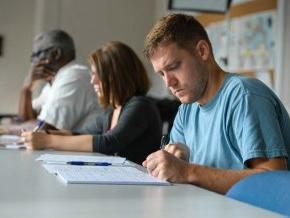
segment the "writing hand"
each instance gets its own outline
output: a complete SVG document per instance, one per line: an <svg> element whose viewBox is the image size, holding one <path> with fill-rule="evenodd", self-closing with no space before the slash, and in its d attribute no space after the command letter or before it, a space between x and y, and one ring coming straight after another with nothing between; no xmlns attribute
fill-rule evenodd
<svg viewBox="0 0 290 218"><path fill-rule="evenodd" d="M157 178L162 180L166 180L172 182L184 183L187 182L187 176L190 164L176 157L168 152L164 150L160 150L151 154L150 154L142 164L143 166L147 168L149 174Z"/></svg>
<svg viewBox="0 0 290 218"><path fill-rule="evenodd" d="M183 160L188 162L189 160L189 156L190 152L188 147L184 144L180 143L176 143L172 144L168 144L164 147L164 151L165 150L170 153L174 155L176 157Z"/></svg>
<svg viewBox="0 0 290 218"><path fill-rule="evenodd" d="M47 138L48 140L48 135L44 132L35 132L27 131L22 133L21 136L23 138L23 142L27 148L27 149L34 150L41 150L46 148Z"/></svg>

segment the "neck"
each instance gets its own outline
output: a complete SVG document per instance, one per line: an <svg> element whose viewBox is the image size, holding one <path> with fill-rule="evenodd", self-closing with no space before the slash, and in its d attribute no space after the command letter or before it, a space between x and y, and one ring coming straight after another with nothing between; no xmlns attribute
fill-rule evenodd
<svg viewBox="0 0 290 218"><path fill-rule="evenodd" d="M211 66L209 64L208 73L209 71L208 78L208 79L203 97L198 101L199 104L204 105L210 101L217 93L219 89L222 85L225 77L225 72L216 64L215 64Z"/></svg>

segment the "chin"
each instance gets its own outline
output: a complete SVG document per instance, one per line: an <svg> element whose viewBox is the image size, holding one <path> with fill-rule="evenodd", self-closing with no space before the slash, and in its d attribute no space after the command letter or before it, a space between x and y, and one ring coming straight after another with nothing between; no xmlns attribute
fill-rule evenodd
<svg viewBox="0 0 290 218"><path fill-rule="evenodd" d="M186 96L179 98L178 98L181 102L183 104L190 104L198 101L197 100L197 99L189 97L184 97Z"/></svg>
<svg viewBox="0 0 290 218"><path fill-rule="evenodd" d="M182 98L178 98L182 104L187 104L192 103L188 98L180 97Z"/></svg>

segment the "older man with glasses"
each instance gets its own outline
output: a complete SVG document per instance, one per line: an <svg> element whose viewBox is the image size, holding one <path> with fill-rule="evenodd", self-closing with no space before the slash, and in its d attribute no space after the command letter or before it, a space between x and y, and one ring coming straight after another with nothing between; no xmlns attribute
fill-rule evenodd
<svg viewBox="0 0 290 218"><path fill-rule="evenodd" d="M77 129L90 124L97 116L99 109L96 95L90 83L90 74L88 69L84 66L75 63L75 48L73 40L67 33L61 30L54 30L37 35L33 42L33 46L31 58L32 67L24 82L21 92L19 108L19 115L23 121L29 121L38 119L46 122L44 128L49 129L65 129L70 130ZM42 90L38 98L32 99L32 95L35 86L35 82L44 79L47 83Z"/></svg>

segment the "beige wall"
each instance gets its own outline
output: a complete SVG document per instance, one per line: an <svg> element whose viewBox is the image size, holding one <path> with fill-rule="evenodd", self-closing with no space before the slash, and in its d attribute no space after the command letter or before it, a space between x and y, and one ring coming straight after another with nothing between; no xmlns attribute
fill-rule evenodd
<svg viewBox="0 0 290 218"><path fill-rule="evenodd" d="M4 36L4 48L2 57L0 57L0 113L16 112L18 107L18 98L22 82L29 68L29 58L33 33L34 9L34 0L27 0L23 1L13 0L0 0L0 34Z"/></svg>
<svg viewBox="0 0 290 218"><path fill-rule="evenodd" d="M167 0L67 0L27 0L23 1L13 0L0 0L0 34L4 36L4 53L0 60L0 113L10 113L17 112L18 102L18 98L22 82L29 69L29 58L31 50L31 44L33 36L37 33L55 28L62 28L72 34L76 43L79 61L86 63L87 54L103 43L110 40L119 40L128 44L136 51L143 61L150 73L153 85L150 93L158 97L163 97L169 95L161 80L158 76L154 74L151 66L145 59L142 54L144 38L147 33L158 18L167 14ZM289 63L289 36L289 14L283 13L280 19L285 21L279 27L277 32L282 33L280 47L277 58L277 68L279 81L276 81L276 90L286 104L288 109L290 106L289 83L290 77L288 72L290 68ZM279 0L279 8L278 13L290 7L288 0ZM284 28L284 32L280 30Z"/></svg>
<svg viewBox="0 0 290 218"><path fill-rule="evenodd" d="M168 93L162 88L163 84L160 79L153 75L153 71L151 66L143 56L142 52L145 35L150 29L155 21L155 0L69 0L24 0L19 7L19 1L13 0L0 0L0 34L5 35L5 46L4 57L0 59L0 70L1 74L0 87L0 113L17 112L19 91L23 80L29 68L29 58L31 50L31 42L35 34L55 28L61 28L69 32L75 39L77 50L77 58L80 62L85 63L88 54L106 41L115 40L123 41L132 47L143 61L146 67L149 71L153 82L153 87L150 92L156 96L166 95Z"/></svg>

